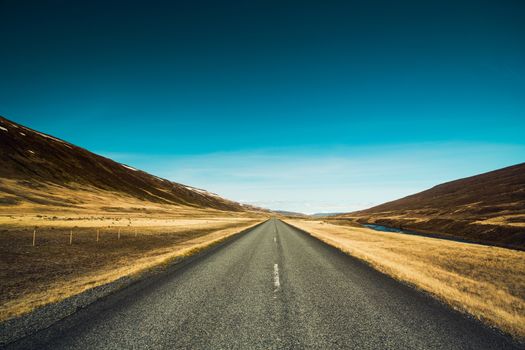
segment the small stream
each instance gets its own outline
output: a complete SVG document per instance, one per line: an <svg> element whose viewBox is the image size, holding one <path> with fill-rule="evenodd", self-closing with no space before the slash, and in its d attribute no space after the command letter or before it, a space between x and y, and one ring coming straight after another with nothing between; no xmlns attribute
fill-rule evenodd
<svg viewBox="0 0 525 350"><path fill-rule="evenodd" d="M390 227L381 225L373 224L364 224L363 226L370 228L377 231L388 232L403 233L410 234L423 235L427 235L422 233L410 230L407 230L394 227Z"/></svg>
<svg viewBox="0 0 525 350"><path fill-rule="evenodd" d="M387 226L375 224L363 224L363 226L378 231L385 232L400 233L427 237L448 240L465 243L471 243L483 245L488 246L499 246L511 249L519 249L515 247L511 246L493 244L470 239L462 237L457 237L449 235L430 233L426 233L410 230Z"/></svg>

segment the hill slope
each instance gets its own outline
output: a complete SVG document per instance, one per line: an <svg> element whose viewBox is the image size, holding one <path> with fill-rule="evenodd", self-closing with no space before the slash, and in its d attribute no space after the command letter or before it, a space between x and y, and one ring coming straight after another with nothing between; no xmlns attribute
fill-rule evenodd
<svg viewBox="0 0 525 350"><path fill-rule="evenodd" d="M241 204L222 198L206 191L166 180L95 154L84 149L49 135L36 131L0 117L0 207L25 207L29 205L52 206L68 208L82 208L95 202L110 208L122 201L132 203L139 207L146 203L158 205L171 205L232 211L244 211L245 209Z"/></svg>
<svg viewBox="0 0 525 350"><path fill-rule="evenodd" d="M525 163L516 165L482 174L437 185L431 189L365 210L343 215L343 217L352 217L361 222L377 223L384 225L450 235L484 242L521 247L525 247Z"/></svg>

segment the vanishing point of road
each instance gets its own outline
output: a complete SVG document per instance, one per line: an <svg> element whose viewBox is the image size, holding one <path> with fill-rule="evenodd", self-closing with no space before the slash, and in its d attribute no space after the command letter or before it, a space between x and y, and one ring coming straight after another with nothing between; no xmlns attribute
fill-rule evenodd
<svg viewBox="0 0 525 350"><path fill-rule="evenodd" d="M147 279L99 301L47 329L11 345L10 348L59 349L355 349L503 349L517 347L507 338L474 320L451 309L421 292L385 276L363 263L276 219L271 219L214 250L177 269L165 273L161 278Z"/></svg>

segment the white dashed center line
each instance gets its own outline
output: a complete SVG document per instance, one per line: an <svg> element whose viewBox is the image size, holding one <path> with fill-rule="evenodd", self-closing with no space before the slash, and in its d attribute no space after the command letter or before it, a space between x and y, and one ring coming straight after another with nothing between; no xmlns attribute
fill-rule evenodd
<svg viewBox="0 0 525 350"><path fill-rule="evenodd" d="M273 238L274 242L275 244L276 242L276 237Z"/></svg>
<svg viewBox="0 0 525 350"><path fill-rule="evenodd" d="M274 288L275 286L274 292L278 291L280 287L279 272L278 264L274 264L274 271L273 275L274 279Z"/></svg>

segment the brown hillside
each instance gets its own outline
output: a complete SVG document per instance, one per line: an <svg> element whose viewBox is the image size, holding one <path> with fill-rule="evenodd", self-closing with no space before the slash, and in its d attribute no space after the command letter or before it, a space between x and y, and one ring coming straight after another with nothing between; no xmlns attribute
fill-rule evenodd
<svg viewBox="0 0 525 350"><path fill-rule="evenodd" d="M365 210L343 215L345 217L352 217L361 222L377 223L389 226L400 227L434 233L445 234L477 241L525 248L525 163L516 165L474 176L441 184L422 192L412 195Z"/></svg>
<svg viewBox="0 0 525 350"><path fill-rule="evenodd" d="M79 191L98 194L93 200L106 200L108 208L113 204L106 199L122 196L145 202L233 211L244 211L244 207L238 203L224 199L206 191L165 180L98 155L60 139L36 131L0 117L0 206L7 207L19 206L27 203L68 207L74 207L85 202L84 196L55 196L59 189L66 193L73 194Z"/></svg>

